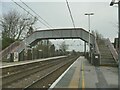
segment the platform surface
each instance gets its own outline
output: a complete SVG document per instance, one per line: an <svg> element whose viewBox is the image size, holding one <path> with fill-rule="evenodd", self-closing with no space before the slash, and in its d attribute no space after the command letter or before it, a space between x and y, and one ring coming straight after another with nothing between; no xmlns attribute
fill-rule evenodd
<svg viewBox="0 0 120 90"><path fill-rule="evenodd" d="M83 57L79 57L63 74L53 83L49 89L58 88L118 88L118 68L116 67L106 67L104 66L96 67L92 65Z"/></svg>
<svg viewBox="0 0 120 90"><path fill-rule="evenodd" d="M8 62L0 62L0 68L4 68L14 66L26 64L37 62L44 61L48 60L61 58L66 57L68 56L55 56L57 57L52 57L39 59L33 60L26 60L22 61L10 62L6 63Z"/></svg>

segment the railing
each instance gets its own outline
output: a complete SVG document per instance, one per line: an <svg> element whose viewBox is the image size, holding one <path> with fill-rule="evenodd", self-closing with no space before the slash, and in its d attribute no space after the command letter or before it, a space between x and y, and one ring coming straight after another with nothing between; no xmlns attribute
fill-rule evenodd
<svg viewBox="0 0 120 90"><path fill-rule="evenodd" d="M100 54L100 53L97 42L95 39L95 52L99 54Z"/></svg>
<svg viewBox="0 0 120 90"><path fill-rule="evenodd" d="M107 40L106 38L106 44L110 50L111 53L115 61L118 63L118 54L114 47L108 38Z"/></svg>
<svg viewBox="0 0 120 90"><path fill-rule="evenodd" d="M15 50L16 47L20 45L20 41L17 41L13 43L9 46L0 52L0 60L2 60L2 58L3 58L14 50Z"/></svg>
<svg viewBox="0 0 120 90"><path fill-rule="evenodd" d="M95 38L95 53L98 57L99 62L99 66L101 63L101 53L100 53L97 40Z"/></svg>

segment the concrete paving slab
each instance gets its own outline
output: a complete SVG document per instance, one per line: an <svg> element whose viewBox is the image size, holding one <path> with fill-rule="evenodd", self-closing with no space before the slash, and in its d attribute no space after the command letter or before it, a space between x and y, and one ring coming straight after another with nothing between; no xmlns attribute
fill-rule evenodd
<svg viewBox="0 0 120 90"><path fill-rule="evenodd" d="M85 81L85 88L96 88L96 83L98 83L97 74L95 70L95 67L89 63L85 58L83 61L84 66L84 70L85 74L84 73Z"/></svg>
<svg viewBox="0 0 120 90"><path fill-rule="evenodd" d="M111 88L118 88L118 68L116 67L100 67L100 69L104 76L108 84L108 87Z"/></svg>

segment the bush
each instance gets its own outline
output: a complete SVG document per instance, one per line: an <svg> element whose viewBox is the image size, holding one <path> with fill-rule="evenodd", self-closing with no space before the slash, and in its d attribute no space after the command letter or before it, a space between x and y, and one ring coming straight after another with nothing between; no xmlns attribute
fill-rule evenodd
<svg viewBox="0 0 120 90"><path fill-rule="evenodd" d="M7 37L5 38L3 38L2 41L2 51L4 49L14 42L15 42L15 40Z"/></svg>

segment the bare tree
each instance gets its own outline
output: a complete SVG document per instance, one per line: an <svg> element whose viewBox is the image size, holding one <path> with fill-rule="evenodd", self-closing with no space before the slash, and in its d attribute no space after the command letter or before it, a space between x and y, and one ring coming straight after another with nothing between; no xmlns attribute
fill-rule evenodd
<svg viewBox="0 0 120 90"><path fill-rule="evenodd" d="M3 18L2 18L1 22L3 29L2 33L3 37L8 37L15 40L19 40L22 36L25 36L29 29L29 27L33 25L38 20L36 18L28 17L27 15L21 14L18 12L14 10L10 10L12 11L7 12L9 13L3 14Z"/></svg>
<svg viewBox="0 0 120 90"><path fill-rule="evenodd" d="M92 31L92 34L96 36L96 39L103 39L103 35L101 34L96 30L97 31Z"/></svg>
<svg viewBox="0 0 120 90"><path fill-rule="evenodd" d="M63 42L59 45L60 51L61 49L64 54L68 48L68 45L66 45L65 41Z"/></svg>
<svg viewBox="0 0 120 90"><path fill-rule="evenodd" d="M22 14L16 11L16 10L12 10L7 13L4 13L3 16L0 21L0 25L2 26L2 47L3 45L2 49L6 48L8 46L12 43L17 40L24 39L22 38L26 37L28 32L31 32L30 30L33 30L32 25L34 25L36 23L37 19L36 17L31 17L25 14ZM30 34L32 33L28 33Z"/></svg>

